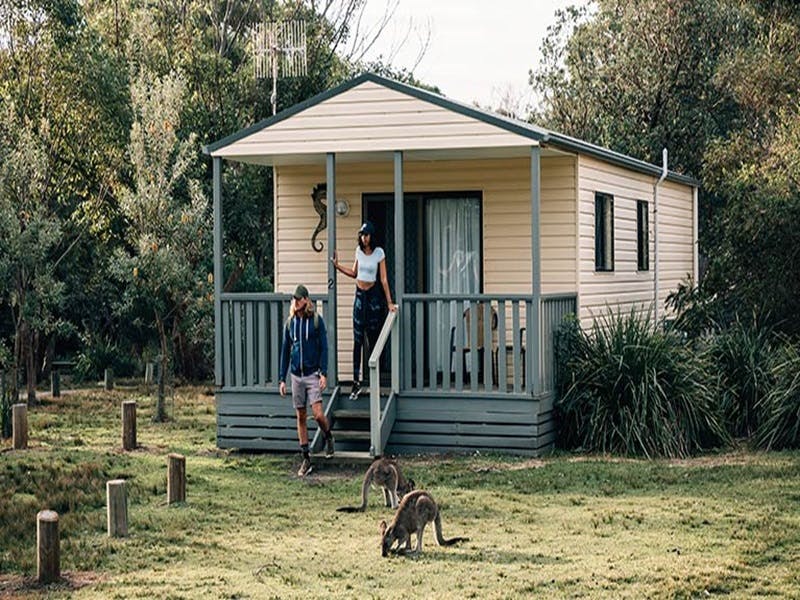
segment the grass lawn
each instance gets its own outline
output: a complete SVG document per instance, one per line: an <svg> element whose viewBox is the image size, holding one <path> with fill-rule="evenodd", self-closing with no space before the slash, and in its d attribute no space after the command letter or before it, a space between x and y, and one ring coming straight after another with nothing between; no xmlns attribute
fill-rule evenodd
<svg viewBox="0 0 800 600"><path fill-rule="evenodd" d="M357 503L363 468L322 465L304 481L294 476L299 456L229 453L215 448L214 401L202 388L178 389L166 424L150 424L153 401L137 391L73 392L29 409L30 439L28 451L12 451L6 439L0 453L0 597L151 598L338 598L703 597L749 598L763 596L800 598L800 453L729 453L682 461L653 461L564 456L536 460L495 456L400 458L407 474L436 498L442 508L444 537L469 536L470 542L439 549L429 526L420 558L381 558L377 523L392 516L373 490L366 513L337 513L335 507ZM60 513L62 584L36 588L35 514L46 507ZM106 537L105 481L116 478L128 479L130 536L122 540ZM187 504L166 506L166 456L170 451L187 455ZM120 403L131 398L138 400L138 451L121 451Z"/></svg>

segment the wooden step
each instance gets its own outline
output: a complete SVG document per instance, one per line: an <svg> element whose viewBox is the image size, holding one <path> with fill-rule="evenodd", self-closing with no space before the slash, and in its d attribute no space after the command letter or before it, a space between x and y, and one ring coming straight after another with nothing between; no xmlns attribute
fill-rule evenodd
<svg viewBox="0 0 800 600"><path fill-rule="evenodd" d="M365 409L337 409L333 411L335 419L370 419L370 411Z"/></svg>
<svg viewBox="0 0 800 600"><path fill-rule="evenodd" d="M363 440L370 441L370 431L366 430L339 430L333 429L334 440Z"/></svg>
<svg viewBox="0 0 800 600"><path fill-rule="evenodd" d="M366 451L339 451L337 450L332 458L326 458L324 452L314 453L311 455L315 463L322 464L370 464L375 459Z"/></svg>

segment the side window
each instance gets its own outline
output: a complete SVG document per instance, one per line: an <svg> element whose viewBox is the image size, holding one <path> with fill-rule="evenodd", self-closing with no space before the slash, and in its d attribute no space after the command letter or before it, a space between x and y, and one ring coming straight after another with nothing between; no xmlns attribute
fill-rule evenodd
<svg viewBox="0 0 800 600"><path fill-rule="evenodd" d="M647 201L638 200L637 203L637 269L640 271L649 271L649 206Z"/></svg>
<svg viewBox="0 0 800 600"><path fill-rule="evenodd" d="M614 271L614 217L613 196L602 193L595 193L595 271Z"/></svg>

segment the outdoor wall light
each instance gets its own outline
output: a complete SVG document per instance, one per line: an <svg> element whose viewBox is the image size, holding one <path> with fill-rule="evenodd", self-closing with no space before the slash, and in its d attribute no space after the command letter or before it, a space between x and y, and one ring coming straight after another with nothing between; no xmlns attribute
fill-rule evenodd
<svg viewBox="0 0 800 600"><path fill-rule="evenodd" d="M349 215L350 209L349 203L344 199L338 199L335 204L335 210L337 215L341 217L345 217Z"/></svg>

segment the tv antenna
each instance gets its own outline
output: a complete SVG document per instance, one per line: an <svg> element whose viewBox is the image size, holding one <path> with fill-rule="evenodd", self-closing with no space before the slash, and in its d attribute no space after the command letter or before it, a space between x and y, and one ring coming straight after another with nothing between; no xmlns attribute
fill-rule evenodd
<svg viewBox="0 0 800 600"><path fill-rule="evenodd" d="M285 21L261 23L254 26L252 32L255 78L260 79L272 78L272 86L271 101L273 116L277 111L277 81L279 77L298 77L307 75L307 60L306 23L302 20Z"/></svg>

